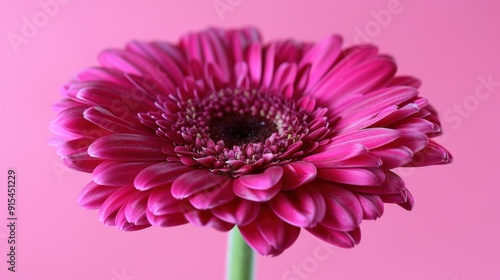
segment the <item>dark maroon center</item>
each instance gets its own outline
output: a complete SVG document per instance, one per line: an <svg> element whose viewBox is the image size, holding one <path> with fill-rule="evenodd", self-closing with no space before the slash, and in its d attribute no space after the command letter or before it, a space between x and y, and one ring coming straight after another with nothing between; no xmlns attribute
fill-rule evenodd
<svg viewBox="0 0 500 280"><path fill-rule="evenodd" d="M276 125L268 119L263 117L253 116L249 114L242 115L238 114L229 114L221 117L212 119L209 127L210 131L210 138L216 142L220 140L224 141L226 147L240 146L244 144L264 142L273 132L277 132Z"/></svg>

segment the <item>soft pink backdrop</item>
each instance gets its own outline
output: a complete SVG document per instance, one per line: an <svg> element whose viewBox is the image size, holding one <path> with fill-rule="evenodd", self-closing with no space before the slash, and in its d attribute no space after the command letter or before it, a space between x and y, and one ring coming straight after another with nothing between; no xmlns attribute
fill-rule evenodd
<svg viewBox="0 0 500 280"><path fill-rule="evenodd" d="M96 211L83 211L76 203L77 194L91 176L64 169L53 148L46 145L50 135L47 127L54 114L49 108L60 96L58 88L78 70L96 63L96 56L103 48L123 46L130 39L176 41L182 33L211 26L232 27L254 25L261 28L265 39L293 37L313 41L335 32L343 35L347 44L368 39L398 60L400 73L415 75L423 80L421 94L429 98L441 114L446 137L441 140L453 153L456 161L451 165L409 170L402 173L417 202L412 213L390 205L381 220L363 222L361 245L351 250L334 248L328 252L320 241L304 232L293 247L277 258L257 257L257 280L289 279L424 279L437 280L500 279L499 175L500 171L499 127L500 85L481 89L482 99L475 98L475 90L481 84L478 77L500 81L499 1L446 1L400 0L395 9L391 0L342 1L268 0L222 0L218 2L232 3L232 9L219 16L210 0L145 1L133 0L93 1L65 0L44 24L43 10L37 0L0 0L0 125L2 132L0 150L0 279L145 280L176 279L223 279L225 257L226 235L207 228L196 228L190 225L174 228L155 228L129 234L100 224ZM6 171L12 167L18 172L18 273L8 273L6 263ZM16 51L9 38L10 32L21 35L25 17L30 21L37 15L40 27ZM389 14L391 18L377 24L376 17ZM299 266L303 274L292 274L293 266ZM459 114L456 107L465 103L465 111ZM356 36L358 30L363 30L367 37Z"/></svg>

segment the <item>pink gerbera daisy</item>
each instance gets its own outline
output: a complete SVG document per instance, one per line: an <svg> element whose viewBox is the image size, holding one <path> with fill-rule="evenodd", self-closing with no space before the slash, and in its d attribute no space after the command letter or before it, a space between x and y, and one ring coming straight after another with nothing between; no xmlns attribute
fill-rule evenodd
<svg viewBox="0 0 500 280"><path fill-rule="evenodd" d="M93 179L81 192L79 203L83 208L98 209L100 221L124 230L137 230L152 226L173 226L189 223L225 231L237 226L246 242L262 255L277 255L293 244L302 228L335 246L352 247L360 241L360 225L363 219L376 219L382 215L385 203L395 203L409 210L414 202L402 179L391 170L398 167L435 165L452 162L450 154L430 138L441 135L441 127L436 112L418 92L420 82L412 77L396 76L396 65L391 57L379 54L376 46L360 45L342 49L340 36L333 35L316 44L288 40L263 43L257 30L251 28L238 30L211 29L183 36L179 43L155 42L130 42L125 49L105 50L99 57L100 66L83 70L63 88L64 99L56 105L59 113L51 128L59 135L58 152L69 167L92 174Z"/></svg>

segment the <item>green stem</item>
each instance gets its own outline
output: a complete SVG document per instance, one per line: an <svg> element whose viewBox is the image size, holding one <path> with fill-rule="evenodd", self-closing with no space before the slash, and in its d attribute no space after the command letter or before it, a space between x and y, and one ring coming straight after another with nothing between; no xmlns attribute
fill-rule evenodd
<svg viewBox="0 0 500 280"><path fill-rule="evenodd" d="M254 254L253 250L249 247L242 237L237 227L234 227L230 232L226 263L226 280L254 280Z"/></svg>

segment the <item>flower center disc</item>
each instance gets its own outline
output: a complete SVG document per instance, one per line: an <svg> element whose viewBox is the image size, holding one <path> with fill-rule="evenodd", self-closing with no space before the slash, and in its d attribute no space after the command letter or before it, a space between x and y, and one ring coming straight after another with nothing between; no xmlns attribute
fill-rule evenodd
<svg viewBox="0 0 500 280"><path fill-rule="evenodd" d="M219 118L212 119L209 129L210 133L210 138L215 141L223 140L227 147L240 146L244 144L264 142L272 133L277 131L276 127L272 122L265 118L256 116L233 114L229 114Z"/></svg>
<svg viewBox="0 0 500 280"><path fill-rule="evenodd" d="M175 151L183 163L191 165L199 164L210 169L214 172L222 172L234 176L249 173L272 164L278 164L282 161L288 161L313 150L318 146L318 142L328 131L328 123L324 114L325 110L320 109L310 112L301 109L293 100L284 98L277 94L264 93L254 90L224 89L199 99L194 98L186 101L178 103L179 109L177 121L171 128L179 135L172 138L175 142Z"/></svg>

